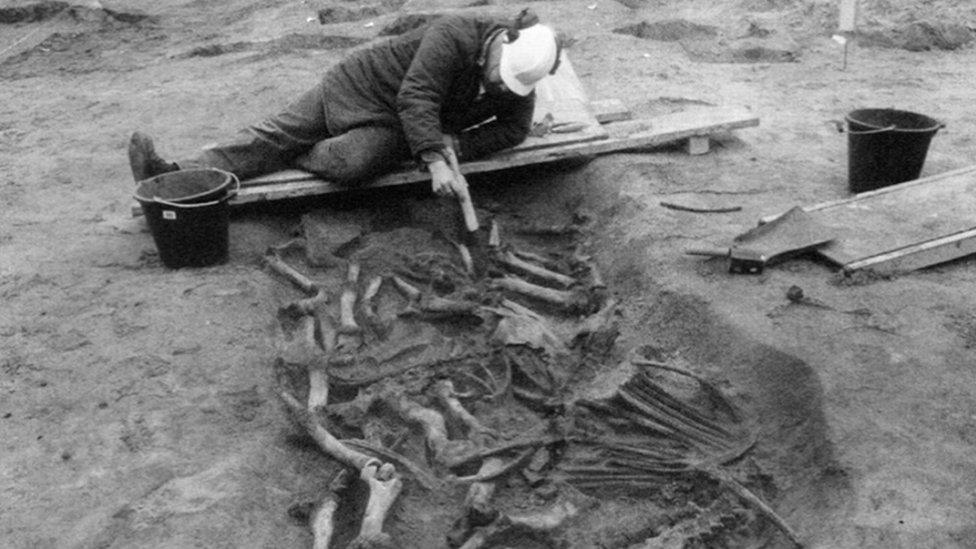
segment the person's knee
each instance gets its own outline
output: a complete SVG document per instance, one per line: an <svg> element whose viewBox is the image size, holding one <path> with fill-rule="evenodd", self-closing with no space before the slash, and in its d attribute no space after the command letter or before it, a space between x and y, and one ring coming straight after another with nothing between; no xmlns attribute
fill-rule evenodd
<svg viewBox="0 0 976 549"><path fill-rule="evenodd" d="M299 158L298 165L326 180L347 184L355 183L370 179L394 169L403 162L408 154L406 147L390 135L377 129L365 130L360 131L354 130L348 134L332 138L319 142L306 154Z"/></svg>
<svg viewBox="0 0 976 549"><path fill-rule="evenodd" d="M316 144L310 152L302 157L300 163L304 168L327 180L339 183L355 183L373 176L377 171L372 156L354 148L343 146L333 140L328 140Z"/></svg>

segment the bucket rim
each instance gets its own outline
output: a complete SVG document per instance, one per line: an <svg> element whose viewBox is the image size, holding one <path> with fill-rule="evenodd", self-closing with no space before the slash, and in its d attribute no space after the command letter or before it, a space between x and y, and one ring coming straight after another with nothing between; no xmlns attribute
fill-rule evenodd
<svg viewBox="0 0 976 549"><path fill-rule="evenodd" d="M872 129L868 130L853 131L848 128L848 133L872 133L878 131L893 131L911 133L925 133L936 132L940 129L945 128L946 124L934 118L917 112L897 109L885 108L864 108L852 110L845 115L845 119L849 125L852 122ZM889 124L885 126L880 126L876 124L862 121L855 117L859 114L865 114L868 113L890 113L900 115L909 115L919 118L921 121L929 123L929 126L921 128L900 128L895 124Z"/></svg>
<svg viewBox="0 0 976 549"><path fill-rule="evenodd" d="M220 203L228 201L237 195L241 186L240 180L235 174L216 168L201 168L193 171L215 171L220 172L228 176L228 182L232 182L235 186L222 197L216 200L202 203L191 203L175 202L163 199L156 196L149 198L141 196L137 192L132 195L140 204L155 203L177 208L186 209L213 206ZM212 193L213 189L205 192L179 199L182 201ZM182 171L192 171L190 170L179 170Z"/></svg>
<svg viewBox="0 0 976 549"><path fill-rule="evenodd" d="M217 168L205 168L194 168L180 169L175 171L162 173L145 179L138 182L133 196L140 201L151 201L159 199L155 196L150 198L139 195L139 191L144 183L160 177L171 176L176 173L201 172L215 172L224 175L224 181L217 187L199 193L178 198L177 201L192 201L199 198L213 193L222 189L237 179L239 188L239 181L233 173Z"/></svg>

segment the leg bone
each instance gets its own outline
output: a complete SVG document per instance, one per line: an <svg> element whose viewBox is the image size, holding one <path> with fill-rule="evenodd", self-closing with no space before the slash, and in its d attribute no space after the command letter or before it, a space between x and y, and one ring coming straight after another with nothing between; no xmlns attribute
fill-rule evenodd
<svg viewBox="0 0 976 549"><path fill-rule="evenodd" d="M576 280L571 277L537 265L521 259L511 252L501 252L495 259L505 267L517 273L529 276L541 281L552 284L561 288L569 288L575 284Z"/></svg>
<svg viewBox="0 0 976 549"><path fill-rule="evenodd" d="M350 543L349 548L363 549L372 548L390 548L395 547L389 535L381 530L391 508L402 489L402 481L391 464L387 463L381 466L374 462L369 464L362 468L360 477L367 485L369 489L369 496L366 508L358 536Z"/></svg>

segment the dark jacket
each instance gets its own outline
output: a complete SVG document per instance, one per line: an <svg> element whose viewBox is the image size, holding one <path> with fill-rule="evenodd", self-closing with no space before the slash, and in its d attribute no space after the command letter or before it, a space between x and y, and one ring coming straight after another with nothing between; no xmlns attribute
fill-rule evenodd
<svg viewBox="0 0 976 549"><path fill-rule="evenodd" d="M484 46L488 38L506 26L501 20L474 16L449 16L439 17L427 26L376 43L352 53L329 71L325 77L325 88L329 96L325 101L326 118L330 133L337 135L357 126L376 125L402 128L411 152L415 157L426 151L443 149L443 133L457 134L459 138L459 155L465 159L477 158L522 143L531 127L535 96L522 97L512 94L496 97L480 94Z"/></svg>

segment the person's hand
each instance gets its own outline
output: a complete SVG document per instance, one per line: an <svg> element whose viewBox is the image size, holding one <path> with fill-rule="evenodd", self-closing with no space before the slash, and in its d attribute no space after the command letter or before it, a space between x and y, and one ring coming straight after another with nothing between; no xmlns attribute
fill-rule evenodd
<svg viewBox="0 0 976 549"><path fill-rule="evenodd" d="M432 187L433 193L439 196L449 196L454 193L455 175L453 171L445 160L441 159L428 163L428 169L431 175Z"/></svg>

